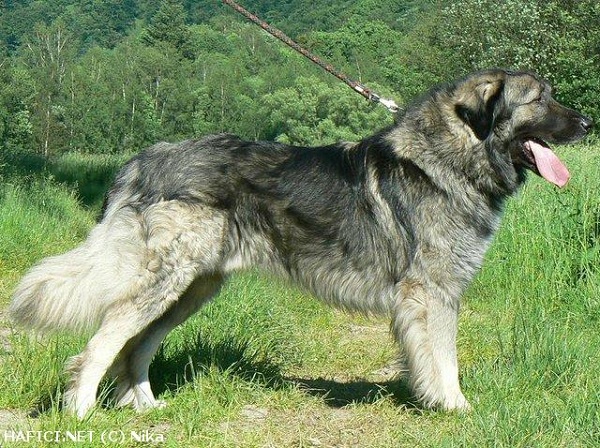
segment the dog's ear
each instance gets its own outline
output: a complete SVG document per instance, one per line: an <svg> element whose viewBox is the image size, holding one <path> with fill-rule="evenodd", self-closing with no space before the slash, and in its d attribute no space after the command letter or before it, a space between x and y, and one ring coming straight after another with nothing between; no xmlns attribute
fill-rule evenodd
<svg viewBox="0 0 600 448"><path fill-rule="evenodd" d="M495 119L495 114L498 103L501 99L504 88L504 81L498 80L491 82L485 82L477 85L466 99L456 104L455 109L457 116L471 128L479 140L485 140L489 135L493 128Z"/></svg>

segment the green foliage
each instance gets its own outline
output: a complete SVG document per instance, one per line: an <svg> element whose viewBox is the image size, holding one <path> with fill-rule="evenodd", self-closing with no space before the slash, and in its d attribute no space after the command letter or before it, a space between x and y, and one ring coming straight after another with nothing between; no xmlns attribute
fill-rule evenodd
<svg viewBox="0 0 600 448"><path fill-rule="evenodd" d="M18 181L3 184L0 189L0 263L4 272L25 269L41 257L55 252L59 247L65 249L70 248L85 235L91 221L89 213L81 211L75 194L71 191L66 190L50 180L27 178L28 182Z"/></svg>
<svg viewBox="0 0 600 448"><path fill-rule="evenodd" d="M383 108L377 108L361 97L354 94L342 85L331 87L314 77L299 77L293 87L280 89L264 98L265 106L269 112L264 115L269 115L271 124L270 137L285 143L308 145L315 141L330 143L341 140L350 141L355 141L363 137L374 128L383 126L391 123L391 118Z"/></svg>
<svg viewBox="0 0 600 448"><path fill-rule="evenodd" d="M134 24L138 11L136 0L80 0L67 6L61 16L70 29L76 34L82 49L88 49L96 45L109 48L113 48L127 33L130 27Z"/></svg>
<svg viewBox="0 0 600 448"><path fill-rule="evenodd" d="M157 47L164 45L171 47L184 56L192 59L193 55L189 47L190 43L190 31L186 23L187 15L182 3L178 0L163 0L157 13L153 16L144 32L142 36L142 40L149 45Z"/></svg>
<svg viewBox="0 0 600 448"><path fill-rule="evenodd" d="M334 313L296 291L250 274L234 280L211 306L170 335L150 371L158 393L170 403L166 410L144 414L100 410L89 420L79 423L59 411L63 361L81 349L84 341L73 338L33 339L10 331L0 310L0 390L0 427L7 412L24 416L10 427L30 429L102 431L156 428L167 436L166 446L596 446L600 435L597 386L600 259L598 146L589 145L565 152L573 177L567 189L557 192L535 178L512 204L482 271L465 296L459 343L463 386L476 411L462 416L406 410L406 390L373 374L394 355L384 323L375 323L376 333L363 321ZM0 293L5 304L20 274L41 257L69 249L85 238L115 171L129 154L162 139L177 140L212 132L233 132L250 139L271 139L305 145L358 139L389 123L392 117L219 3L188 0L6 0L0 3ZM258 0L240 2L379 94L403 104L433 85L490 65L534 69L551 80L560 99L600 121L600 5L597 1L385 0L302 0L291 2ZM268 409L267 419L244 418L243 407L250 404ZM25 420L25 409L39 406L46 411L36 420Z"/></svg>
<svg viewBox="0 0 600 448"><path fill-rule="evenodd" d="M11 150L17 148L25 148L34 144L32 139L34 128L32 120L32 113L35 95L35 85L28 70L23 67L18 67L9 63L6 67L0 70L0 135L6 149Z"/></svg>
<svg viewBox="0 0 600 448"><path fill-rule="evenodd" d="M161 140L179 140L213 132L232 132L249 139L271 139L300 144L328 143L337 139L354 140L383 126L391 119L380 109L371 107L351 90L220 3L183 0L100 0L43 2L5 1L0 19L0 39L4 48L0 62L0 150L34 152L50 157L69 152L110 154L135 151ZM559 99L599 120L600 112L596 98L600 97L600 5L592 0L578 2L462 0L456 2L419 0L338 2L319 1L281 2L263 0L244 5L296 38L308 48L381 95L405 104L433 85L484 67L497 66L533 69L549 79L556 88Z"/></svg>

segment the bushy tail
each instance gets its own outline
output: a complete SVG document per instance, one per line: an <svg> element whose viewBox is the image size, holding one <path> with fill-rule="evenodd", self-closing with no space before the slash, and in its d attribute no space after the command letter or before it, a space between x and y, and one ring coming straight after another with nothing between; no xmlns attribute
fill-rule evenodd
<svg viewBox="0 0 600 448"><path fill-rule="evenodd" d="M98 224L92 231L86 241L74 249L64 254L47 258L43 260L26 274L16 289L10 307L10 313L17 322L25 326L43 331L63 329L84 330L97 325L111 304L130 294L133 287L140 274L145 259L144 242L141 236L140 225L133 215L127 216L124 211L119 218L106 220Z"/></svg>

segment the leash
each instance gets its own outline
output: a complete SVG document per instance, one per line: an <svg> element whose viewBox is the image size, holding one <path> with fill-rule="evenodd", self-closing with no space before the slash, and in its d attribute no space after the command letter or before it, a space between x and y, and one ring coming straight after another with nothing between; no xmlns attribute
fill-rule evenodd
<svg viewBox="0 0 600 448"><path fill-rule="evenodd" d="M363 85L351 79L341 72L337 70L330 64L326 63L291 39L280 30L270 25L245 9L232 0L223 0L223 3L229 6L242 15L265 30L270 34L284 43L316 64L345 83L358 93L369 100L382 105L386 107L390 112L394 113L398 111L399 107L393 100L382 98Z"/></svg>

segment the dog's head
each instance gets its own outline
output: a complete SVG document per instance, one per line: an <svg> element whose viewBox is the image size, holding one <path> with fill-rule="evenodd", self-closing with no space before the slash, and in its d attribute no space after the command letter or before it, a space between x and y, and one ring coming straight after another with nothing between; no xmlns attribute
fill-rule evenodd
<svg viewBox="0 0 600 448"><path fill-rule="evenodd" d="M532 72L514 72L503 70L490 70L473 75L458 83L454 92L456 98L455 111L457 115L467 126L475 138L485 143L490 150L499 151L511 164L518 173L529 169L552 183L562 187L566 184L569 178L569 171L550 148L548 143L562 144L574 142L586 136L592 126L592 121L583 115L558 103L553 97L550 85Z"/></svg>

